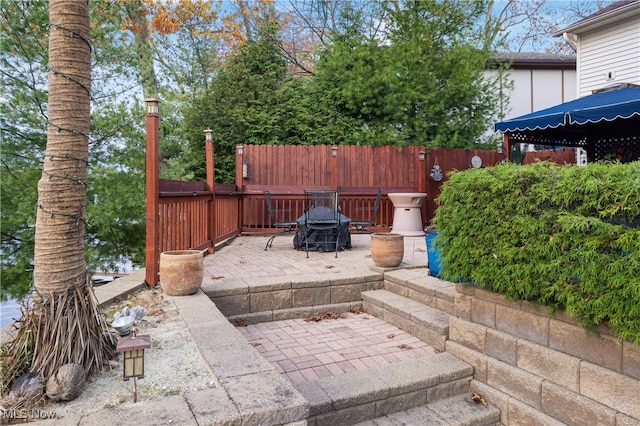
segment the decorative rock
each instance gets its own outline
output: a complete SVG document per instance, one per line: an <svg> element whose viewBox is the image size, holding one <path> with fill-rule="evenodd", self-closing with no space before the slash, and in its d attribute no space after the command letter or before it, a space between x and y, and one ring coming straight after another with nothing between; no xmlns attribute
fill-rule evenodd
<svg viewBox="0 0 640 426"><path fill-rule="evenodd" d="M147 311L148 310L143 307L139 306L137 306L131 309L131 313L135 318L136 322L138 322L142 321L142 318L146 315Z"/></svg>
<svg viewBox="0 0 640 426"><path fill-rule="evenodd" d="M23 401L38 397L42 395L44 386L37 373L25 373L14 380L10 388L9 396L14 401Z"/></svg>
<svg viewBox="0 0 640 426"><path fill-rule="evenodd" d="M57 372L48 379L46 387L46 393L49 398L54 401L69 401L75 399L80 393L84 385L86 379L84 369L81 364L69 363L60 367Z"/></svg>

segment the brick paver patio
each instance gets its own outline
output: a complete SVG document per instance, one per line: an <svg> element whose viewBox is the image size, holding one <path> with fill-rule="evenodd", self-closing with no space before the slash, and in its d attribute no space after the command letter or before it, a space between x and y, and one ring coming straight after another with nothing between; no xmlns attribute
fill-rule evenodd
<svg viewBox="0 0 640 426"><path fill-rule="evenodd" d="M317 380L322 377L335 376L358 370L362 370L437 353L434 349L419 339L367 313L345 313L344 317L323 319L317 322L298 319L261 323L238 328L239 330L252 345L283 375L293 383Z"/></svg>

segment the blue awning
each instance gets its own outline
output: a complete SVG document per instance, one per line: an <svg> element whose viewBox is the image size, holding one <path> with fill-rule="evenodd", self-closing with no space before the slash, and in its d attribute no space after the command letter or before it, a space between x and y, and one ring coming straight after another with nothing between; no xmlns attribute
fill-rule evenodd
<svg viewBox="0 0 640 426"><path fill-rule="evenodd" d="M640 117L640 87L627 87L590 95L545 109L496 123L494 127L495 131L508 132L528 131L554 129L570 126L578 126L590 123L608 122L618 119L626 119L636 116Z"/></svg>

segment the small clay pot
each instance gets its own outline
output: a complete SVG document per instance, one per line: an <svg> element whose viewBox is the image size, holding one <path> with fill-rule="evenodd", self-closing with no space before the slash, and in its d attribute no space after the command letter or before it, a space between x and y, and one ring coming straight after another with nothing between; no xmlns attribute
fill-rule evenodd
<svg viewBox="0 0 640 426"><path fill-rule="evenodd" d="M203 255L201 251L195 250L180 250L172 251L162 252L160 256L160 263L159 268L160 282L164 291L167 295L176 296L190 295L196 293L202 284L203 278Z"/></svg>
<svg viewBox="0 0 640 426"><path fill-rule="evenodd" d="M404 254L404 236L399 234L387 233L373 233L371 236L371 256L375 266L387 268L395 267L399 266L402 261Z"/></svg>

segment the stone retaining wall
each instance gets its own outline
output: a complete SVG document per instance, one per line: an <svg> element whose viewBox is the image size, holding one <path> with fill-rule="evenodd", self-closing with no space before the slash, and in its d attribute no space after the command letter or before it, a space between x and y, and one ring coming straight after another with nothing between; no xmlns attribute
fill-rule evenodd
<svg viewBox="0 0 640 426"><path fill-rule="evenodd" d="M284 282L282 277L273 278L222 280L207 286L203 285L202 289L216 305L220 311L232 321L241 320L246 324L307 317L311 315L319 315L329 311L341 313L362 307L361 292L382 288L383 284L383 273L372 272L367 274L357 273L340 273L315 277L311 276L288 276Z"/></svg>
<svg viewBox="0 0 640 426"><path fill-rule="evenodd" d="M566 314L549 315L548 308L527 302L509 300L500 295L472 287L457 285L456 307L455 316L451 317L446 351L474 366L473 390L483 395L488 403L497 406L502 412L501 423L506 424L569 424L640 425L640 347L616 337L605 327L600 327L597 334L587 333L576 320Z"/></svg>

